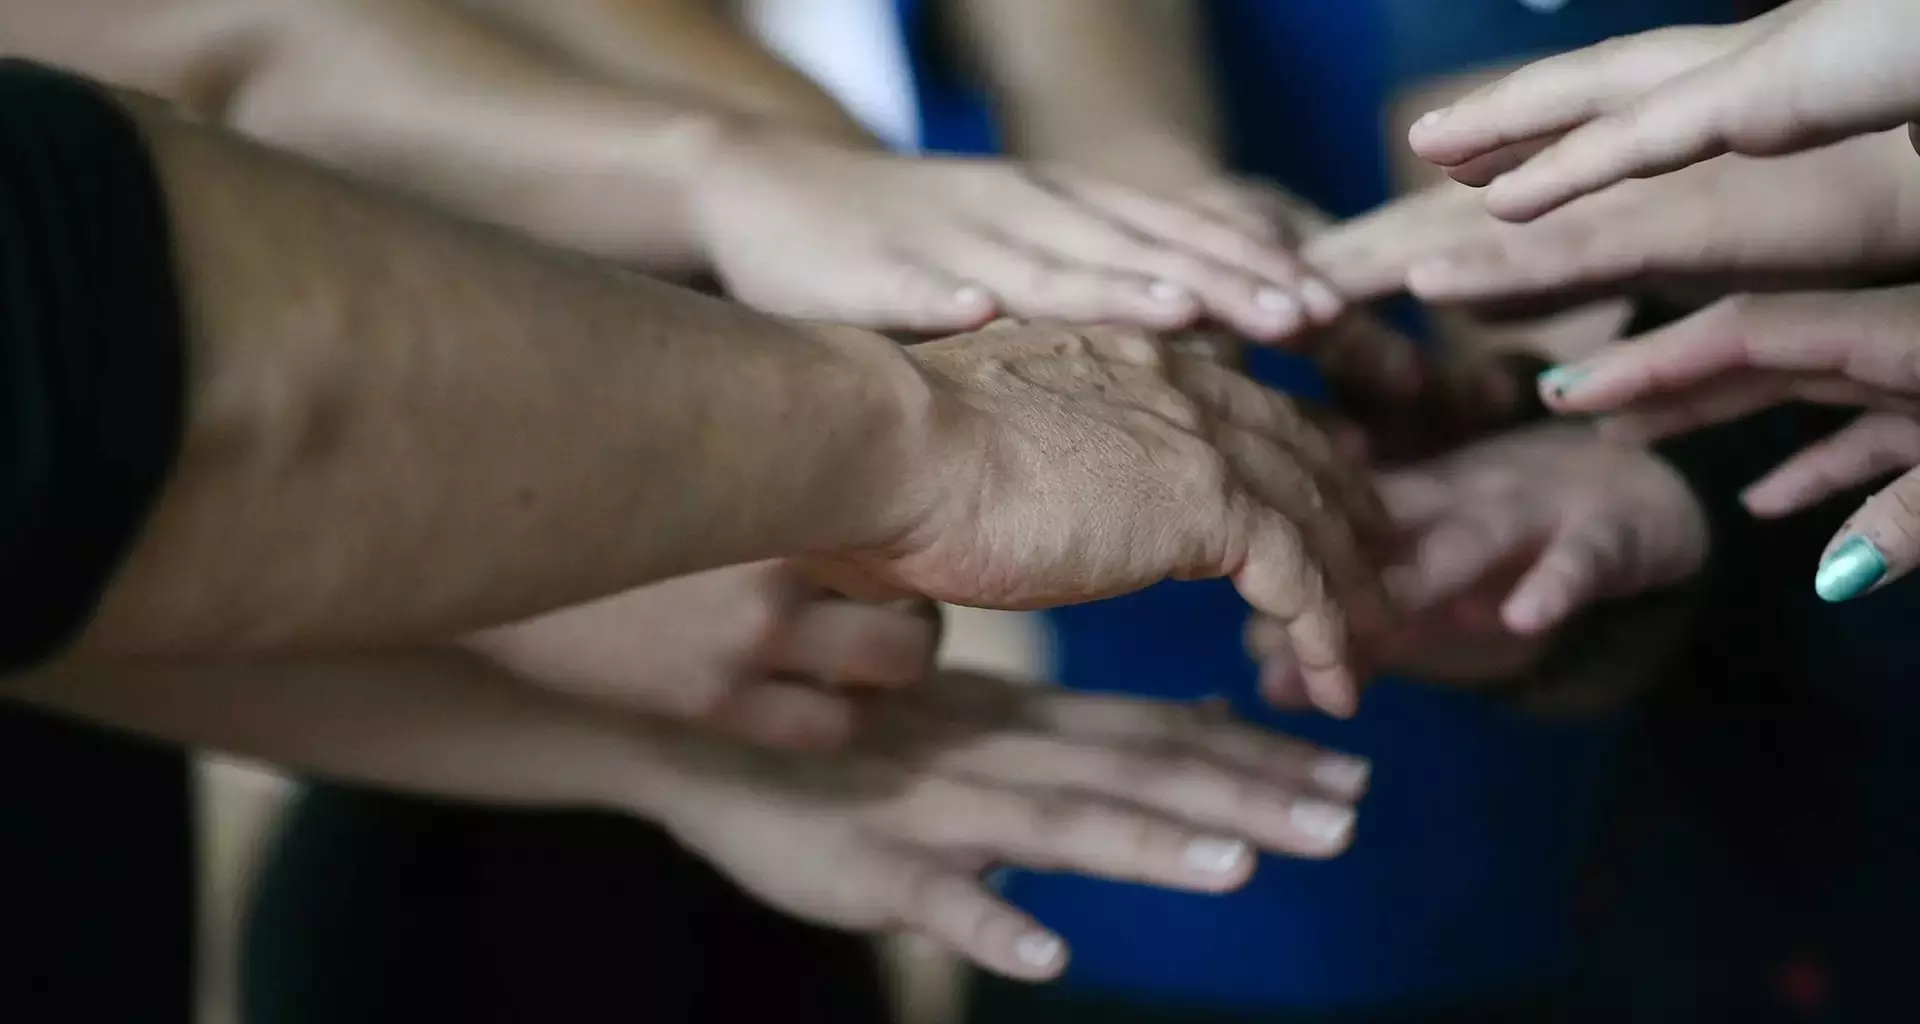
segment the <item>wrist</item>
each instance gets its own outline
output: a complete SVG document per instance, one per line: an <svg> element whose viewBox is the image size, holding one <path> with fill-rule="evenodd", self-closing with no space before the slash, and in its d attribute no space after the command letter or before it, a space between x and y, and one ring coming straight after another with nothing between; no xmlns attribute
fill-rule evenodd
<svg viewBox="0 0 1920 1024"><path fill-rule="evenodd" d="M829 388L836 426L833 432L855 443L849 452L851 483L822 496L835 504L814 521L839 524L830 536L821 537L808 548L809 552L895 551L943 505L939 467L947 462L940 453L951 449L959 418L907 349L876 333L838 325L807 325L807 331L829 356L825 364L835 383Z"/></svg>

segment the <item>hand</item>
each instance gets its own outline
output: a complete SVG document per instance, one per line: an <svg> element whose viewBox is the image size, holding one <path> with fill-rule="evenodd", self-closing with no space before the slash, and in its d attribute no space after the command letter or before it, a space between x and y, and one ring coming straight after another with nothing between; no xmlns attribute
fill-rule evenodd
<svg viewBox="0 0 1920 1024"><path fill-rule="evenodd" d="M1543 58L1479 88L1416 121L1409 131L1409 143L1417 155L1446 169L1456 181L1480 188L1519 166L1571 130L1623 108L1661 84L1733 52L1764 31L1771 19L1786 16L1782 9L1760 18L1733 25L1667 27L1607 40L1582 49Z"/></svg>
<svg viewBox="0 0 1920 1024"><path fill-rule="evenodd" d="M858 749L838 755L793 755L688 741L669 763L669 781L649 809L675 836L762 899L802 918L839 927L916 934L948 946L989 971L1038 981L1062 972L1069 953L1059 938L992 894L979 876L996 864L1075 872L1205 892L1225 892L1243 885L1254 868L1253 848L1313 857L1333 856L1350 843L1356 802L1366 788L1367 764L1206 714L1199 707L1073 694L972 676L947 675L927 686L878 698L874 721Z"/></svg>
<svg viewBox="0 0 1920 1024"><path fill-rule="evenodd" d="M1174 355L1154 336L1127 328L1004 327L906 350L928 381L935 431L924 456L910 459L900 507L879 510L887 543L837 555L823 563L850 593L861 581L953 603L1017 609L1086 601L1129 592L1166 579L1230 577L1254 608L1285 621L1306 662L1309 690L1329 713L1348 714L1357 702L1356 681L1346 664L1349 619L1362 634L1379 628L1387 613L1365 547L1385 534L1385 519L1366 479L1334 458L1326 440L1288 400L1205 358Z"/></svg>
<svg viewBox="0 0 1920 1024"><path fill-rule="evenodd" d="M1406 559L1388 570L1389 585L1407 620L1368 651L1371 665L1467 682L1509 679L1539 656L1546 636L1592 605L1676 584L1700 570L1709 541L1704 515L1684 481L1658 458L1641 449L1606 442L1590 427L1578 424L1546 424L1489 439L1416 467L1384 474L1379 485L1396 524L1409 536ZM1250 626L1249 644L1263 663L1263 688L1272 700L1295 700L1300 686L1291 644L1268 623Z"/></svg>
<svg viewBox="0 0 1920 1024"><path fill-rule="evenodd" d="M978 327L997 315L1131 323L1164 330L1186 327L1205 314L1258 341L1275 341L1339 313L1337 298L1323 286L1309 290L1303 266L1280 243L1243 223L1072 171L1048 171L1006 160L910 158L859 150L795 136L741 132L726 139L705 171L693 214L710 260L735 298L763 310L804 319L934 333Z"/></svg>
<svg viewBox="0 0 1920 1024"><path fill-rule="evenodd" d="M1805 451L1748 490L1745 500L1757 514L1783 515L1893 469L1906 468L1913 421L1920 406L1920 286L1873 291L1734 298L1585 362L1556 370L1542 380L1543 397L1565 411L1617 413L1609 427L1621 436L1651 438L1734 420L1771 405L1794 400L1864 407L1880 411ZM1909 473L1869 499L1836 536L1816 577L1816 590L1827 600L1847 600L1898 579L1920 561L1920 474Z"/></svg>
<svg viewBox="0 0 1920 1024"><path fill-rule="evenodd" d="M1915 68L1906 45L1920 29L1920 8L1903 0L1803 0L1755 24L1730 30L1715 41L1725 49L1701 63L1659 83L1615 111L1579 110L1586 122L1498 178L1487 195L1489 209L1506 219L1527 220L1626 178L1660 175L1727 152L1773 156L1809 149L1852 136L1901 127L1920 116L1920 68ZM1512 121L1501 108L1497 84L1490 93L1441 113L1413 133L1415 147L1446 163L1488 143L1506 142ZM1556 88L1548 80L1508 88Z"/></svg>
<svg viewBox="0 0 1920 1024"><path fill-rule="evenodd" d="M1658 179L1623 183L1521 226L1495 220L1468 189L1446 183L1322 234L1304 253L1312 264L1351 296L1364 298L1405 288L1431 302L1482 302L1548 294L1581 293L1596 286L1666 278L1710 283L1724 290L1767 289L1813 276L1904 268L1920 256L1920 187L1905 133L1887 133L1784 159L1762 161L1729 156Z"/></svg>
<svg viewBox="0 0 1920 1024"><path fill-rule="evenodd" d="M856 710L848 695L831 686L890 687L918 683L930 673L939 632L938 611L929 606L870 605L839 598L810 581L791 562L773 561L716 570L674 579L473 636L464 644L543 688L652 715L694 722L750 741L785 747L830 747L845 742L853 730Z"/></svg>

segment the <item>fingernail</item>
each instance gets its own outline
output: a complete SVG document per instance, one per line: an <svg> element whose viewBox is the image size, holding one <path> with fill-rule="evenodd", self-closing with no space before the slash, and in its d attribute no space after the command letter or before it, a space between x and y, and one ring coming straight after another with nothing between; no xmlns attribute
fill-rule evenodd
<svg viewBox="0 0 1920 1024"><path fill-rule="evenodd" d="M1555 398L1564 399L1568 391L1589 375L1590 371L1582 367L1562 366L1552 368L1540 374L1538 380L1541 387Z"/></svg>
<svg viewBox="0 0 1920 1024"><path fill-rule="evenodd" d="M1415 128L1429 128L1438 123L1444 118L1445 108L1439 108L1427 112L1419 117L1414 123Z"/></svg>
<svg viewBox="0 0 1920 1024"><path fill-rule="evenodd" d="M1249 856L1251 851L1245 843L1237 840L1215 838L1197 839L1189 844L1183 854L1184 863L1194 871L1207 874L1228 875L1239 869Z"/></svg>
<svg viewBox="0 0 1920 1024"><path fill-rule="evenodd" d="M1310 314L1318 320L1329 321L1338 316L1342 308L1342 300L1330 285L1319 279L1308 279L1301 287L1301 298Z"/></svg>
<svg viewBox="0 0 1920 1024"><path fill-rule="evenodd" d="M1363 759L1337 755L1324 756L1314 764L1311 774L1313 781L1322 788L1340 793L1357 795L1365 789L1370 778L1371 763Z"/></svg>
<svg viewBox="0 0 1920 1024"><path fill-rule="evenodd" d="M972 307L986 304L989 299L988 293L982 288L975 286L963 286L953 293L952 300L957 306Z"/></svg>
<svg viewBox="0 0 1920 1024"><path fill-rule="evenodd" d="M1406 276L1406 286L1409 292L1418 297L1446 297L1450 291L1458 289L1463 275L1461 265L1449 259L1436 259L1412 264L1408 269Z"/></svg>
<svg viewBox="0 0 1920 1024"><path fill-rule="evenodd" d="M1344 841L1350 833L1355 821L1355 812L1349 808L1317 800L1301 800L1293 805L1289 812L1289 820L1297 829L1326 845L1330 846Z"/></svg>
<svg viewBox="0 0 1920 1024"><path fill-rule="evenodd" d="M1298 302L1287 292L1273 288L1262 288L1256 293L1255 300L1259 307L1273 314L1277 329L1283 332L1291 331L1298 325L1300 310Z"/></svg>
<svg viewBox="0 0 1920 1024"><path fill-rule="evenodd" d="M1049 934L1041 932L1034 932L1023 936L1015 942L1015 955L1022 963L1035 968L1051 968L1057 964L1063 953L1063 945L1059 939Z"/></svg>
<svg viewBox="0 0 1920 1024"><path fill-rule="evenodd" d="M1148 288L1148 295L1157 302L1165 304L1175 304L1186 300L1188 296L1187 291L1178 285L1167 281L1153 281Z"/></svg>
<svg viewBox="0 0 1920 1024"><path fill-rule="evenodd" d="M1815 589L1819 597L1828 602L1842 602L1855 598L1868 591L1884 577L1888 568L1884 555L1864 537L1852 536L1823 561L1816 576Z"/></svg>

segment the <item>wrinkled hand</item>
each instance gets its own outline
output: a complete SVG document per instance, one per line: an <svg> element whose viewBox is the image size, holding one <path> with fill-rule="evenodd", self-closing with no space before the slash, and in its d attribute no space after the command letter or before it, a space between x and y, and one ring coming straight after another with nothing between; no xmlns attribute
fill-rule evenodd
<svg viewBox="0 0 1920 1024"><path fill-rule="evenodd" d="M1920 70L1911 59L1908 43L1920 29L1920 8L1905 0L1801 0L1760 20L1696 37L1676 48L1672 37L1645 36L1542 62L1417 124L1410 141L1427 158L1452 167L1499 150L1508 169L1489 187L1488 206L1503 219L1527 220L1624 179L1659 175L1729 152L1768 157L1808 149L1847 137L1901 127L1920 116ZM1633 75L1614 72L1624 64L1651 78L1646 69L1679 70L1622 103L1604 85ZM1571 128L1566 135L1530 156L1514 143ZM1674 53L1692 47L1694 66ZM1522 98L1530 91L1545 94L1535 101Z"/></svg>
<svg viewBox="0 0 1920 1024"><path fill-rule="evenodd" d="M1765 290L1813 276L1904 268L1920 257L1920 179L1904 133L1887 133L1776 161L1727 157L1654 180L1623 183L1520 226L1496 220L1470 190L1447 182L1320 235L1304 252L1311 263L1351 297L1365 298L1406 288L1429 302L1479 302L1583 291L1598 286L1666 279L1709 283L1724 290Z"/></svg>
<svg viewBox="0 0 1920 1024"><path fill-rule="evenodd" d="M751 741L787 747L835 746L851 736L857 711L842 686L891 687L918 683L930 673L939 632L938 611L929 606L873 605L839 598L808 579L788 561L769 561L681 577L475 635L465 644L511 671L550 690L648 714L698 723Z"/></svg>
<svg viewBox="0 0 1920 1024"><path fill-rule="evenodd" d="M1357 701L1356 681L1347 664L1349 625L1364 633L1379 628L1387 612L1366 548L1386 534L1385 518L1365 476L1334 458L1330 445L1289 400L1206 358L1178 355L1147 332L1118 328L1070 328L1005 326L907 350L931 389L929 452L908 461L901 505L881 511L886 545L838 554L822 563L849 592L872 593L860 581L953 603L1012 609L1043 607L1120 595L1166 579L1230 578L1252 606L1285 622L1302 654L1310 690L1324 709L1349 714Z"/></svg>
<svg viewBox="0 0 1920 1024"><path fill-rule="evenodd" d="M782 134L740 132L724 141L704 175L692 215L718 275L737 299L763 310L803 319L934 333L978 327L998 315L1093 322L1117 321L1166 330L1189 326L1204 314L1258 341L1275 341L1339 313L1338 298L1323 285L1309 288L1305 268L1268 229L1242 216L1221 216L1208 204L1170 200L1079 173L1002 160L907 158Z"/></svg>
<svg viewBox="0 0 1920 1024"><path fill-rule="evenodd" d="M756 895L801 918L839 927L920 935L953 949L987 970L1025 979L1051 978L1063 970L1069 953L1059 938L991 893L979 876L997 864L1082 873L1204 892L1235 890L1254 870L1254 848L1313 857L1333 856L1350 842L1355 802L1366 788L1367 764L1184 706L1123 698L1078 695L973 676L946 675L926 686L877 698L873 721L856 748L836 755L805 755L720 746L687 736L667 765L672 778L652 812L681 840Z"/></svg>
<svg viewBox="0 0 1920 1024"><path fill-rule="evenodd" d="M1509 679L1542 651L1538 641L1592 605L1676 584L1700 570L1709 541L1704 515L1685 483L1670 467L1645 450L1604 441L1590 425L1561 423L1537 426L1489 439L1418 466L1381 475L1380 489L1397 525L1410 537L1404 560L1388 570L1389 586L1406 616L1403 626L1368 650L1371 665L1462 682ZM1263 663L1263 688L1281 702L1296 698L1300 687L1290 644L1269 623L1254 622L1248 643Z"/></svg>
<svg viewBox="0 0 1920 1024"><path fill-rule="evenodd" d="M1788 400L1858 406L1878 411L1802 453L1748 491L1746 501L1759 514L1782 515L1891 470L1908 468L1910 421L1920 413L1920 286L1869 291L1736 297L1582 363L1558 369L1542 380L1543 398L1565 412L1614 412L1608 428L1619 436L1650 439L1736 419ZM1829 600L1847 600L1905 575L1920 559L1920 474L1910 472L1868 500L1837 535L1816 578L1816 589Z"/></svg>

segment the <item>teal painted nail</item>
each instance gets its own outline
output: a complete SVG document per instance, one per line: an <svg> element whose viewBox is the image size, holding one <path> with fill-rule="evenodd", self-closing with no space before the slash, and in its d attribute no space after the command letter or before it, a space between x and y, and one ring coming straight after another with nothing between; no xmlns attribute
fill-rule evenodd
<svg viewBox="0 0 1920 1024"><path fill-rule="evenodd" d="M1854 536L1846 541L1824 560L1816 575L1815 590L1819 597L1828 602L1841 602L1853 599L1868 591L1883 578L1888 568L1885 558L1873 544L1862 537Z"/></svg>
<svg viewBox="0 0 1920 1024"><path fill-rule="evenodd" d="M1539 383L1556 397L1564 397L1568 389L1587 376L1590 371L1579 367L1559 366L1543 372L1539 377Z"/></svg>

